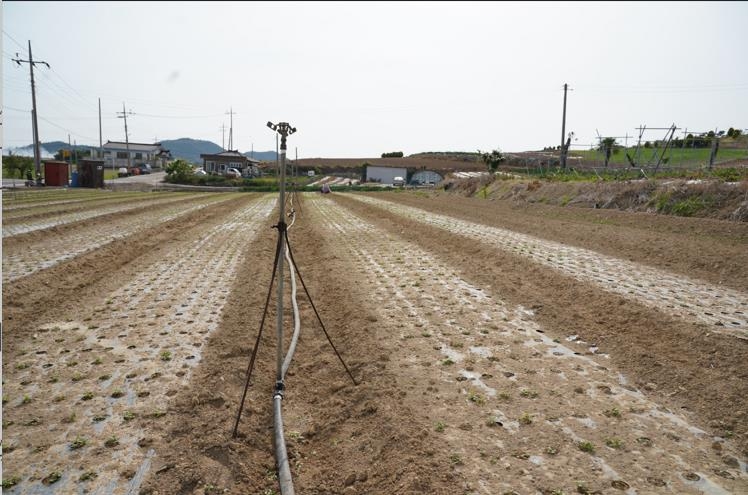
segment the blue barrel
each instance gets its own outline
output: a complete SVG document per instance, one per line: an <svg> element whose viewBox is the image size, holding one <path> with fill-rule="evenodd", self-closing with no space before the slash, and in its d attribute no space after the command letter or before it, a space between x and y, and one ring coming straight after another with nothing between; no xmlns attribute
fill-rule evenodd
<svg viewBox="0 0 748 495"><path fill-rule="evenodd" d="M71 187L79 187L78 180L78 172L77 170L73 170L71 174Z"/></svg>

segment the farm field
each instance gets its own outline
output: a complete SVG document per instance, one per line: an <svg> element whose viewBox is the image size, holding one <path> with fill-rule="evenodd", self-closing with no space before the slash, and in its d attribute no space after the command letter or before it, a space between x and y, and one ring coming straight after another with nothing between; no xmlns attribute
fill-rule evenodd
<svg viewBox="0 0 748 495"><path fill-rule="evenodd" d="M295 221L289 231L294 258L335 346L359 383L353 385L331 348L303 291L299 288L302 334L286 382L283 419L295 490L302 494L413 493L465 494L638 493L748 493L748 227L745 223L483 200L412 192L294 194ZM277 193L95 193L73 198L64 191L41 191L3 197L3 491L11 494L64 493L156 494L279 493L272 447L272 390L276 377L274 290L237 439L231 436L271 277L278 215Z"/></svg>

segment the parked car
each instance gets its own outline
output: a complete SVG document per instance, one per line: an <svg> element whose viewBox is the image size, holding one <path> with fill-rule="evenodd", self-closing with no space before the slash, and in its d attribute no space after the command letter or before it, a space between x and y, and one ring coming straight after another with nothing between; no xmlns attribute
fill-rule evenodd
<svg viewBox="0 0 748 495"><path fill-rule="evenodd" d="M405 183L403 177L398 176L393 178L393 186L403 186Z"/></svg>
<svg viewBox="0 0 748 495"><path fill-rule="evenodd" d="M225 176L229 178L241 178L242 174L241 173L238 169L234 168L230 168L226 171Z"/></svg>
<svg viewBox="0 0 748 495"><path fill-rule="evenodd" d="M118 177L123 178L121 177L126 177L129 175L128 170L126 167L120 167L118 170Z"/></svg>
<svg viewBox="0 0 748 495"><path fill-rule="evenodd" d="M136 167L140 170L140 174L151 174L152 170L151 166L148 164L141 164Z"/></svg>
<svg viewBox="0 0 748 495"><path fill-rule="evenodd" d="M194 174L200 176L204 176L208 175L206 171L201 167L194 169Z"/></svg>

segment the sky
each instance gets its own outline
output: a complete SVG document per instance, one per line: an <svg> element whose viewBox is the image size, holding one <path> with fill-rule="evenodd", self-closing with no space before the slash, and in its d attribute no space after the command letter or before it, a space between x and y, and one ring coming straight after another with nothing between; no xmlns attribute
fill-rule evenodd
<svg viewBox="0 0 748 495"><path fill-rule="evenodd" d="M748 128L748 65L744 60L748 41L748 2L268 2L2 2L3 150L32 143L30 75L28 63L17 67L12 58L28 59L28 41L35 60L48 62L35 68L40 141L64 140L90 145L99 144L98 102L101 98L102 140L124 141L124 121L116 114L125 108L131 143L191 137L229 147L230 109L233 113L233 150L275 150L276 135L265 123L285 121L298 129L288 140L289 157L376 157L386 152L469 151L500 149L506 152L529 151L562 144L563 85L568 83L566 133L573 132L572 148L587 149L601 136L613 136L630 144L638 138L638 127L664 128L674 124L683 132ZM642 139L663 139L665 130L646 130Z"/></svg>

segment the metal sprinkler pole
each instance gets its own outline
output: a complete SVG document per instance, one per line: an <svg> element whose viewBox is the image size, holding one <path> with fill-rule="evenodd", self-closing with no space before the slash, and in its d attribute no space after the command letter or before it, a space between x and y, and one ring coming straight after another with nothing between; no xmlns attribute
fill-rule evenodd
<svg viewBox="0 0 748 495"><path fill-rule="evenodd" d="M297 131L287 123L283 122L276 124L268 121L267 126L281 135L280 156L280 209L279 220L277 225L279 238L278 244L277 269L278 278L277 297L277 369L275 390L273 396L275 454L278 471L278 479L281 490L281 495L294 495L294 491L283 431L281 407L284 391L283 360L283 278L284 256L286 240L285 207L285 184L286 176L285 172L286 144L286 137L291 134Z"/></svg>
<svg viewBox="0 0 748 495"><path fill-rule="evenodd" d="M282 372L283 354L283 296L284 278L283 274L284 262L284 256L279 256L277 268L278 277L277 294L277 336L278 340L277 351L277 371L276 378L277 382L282 382L283 378ZM286 147L286 135L281 133L280 160L280 201L279 230L279 235L281 235L280 246L281 253L285 253L285 239L284 232L280 231L280 227L285 224L285 169Z"/></svg>

